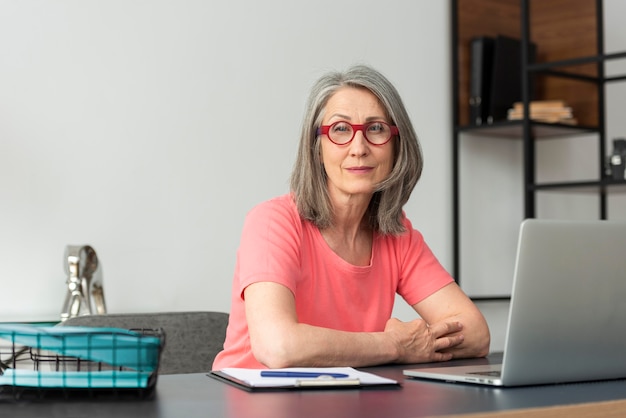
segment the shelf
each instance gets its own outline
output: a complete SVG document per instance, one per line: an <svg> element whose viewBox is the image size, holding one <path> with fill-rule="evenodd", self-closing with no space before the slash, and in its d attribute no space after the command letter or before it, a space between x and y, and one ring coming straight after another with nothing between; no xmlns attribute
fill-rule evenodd
<svg viewBox="0 0 626 418"><path fill-rule="evenodd" d="M626 180L603 179L599 181L595 180L585 181L555 182L551 183L541 183L529 186L529 189L535 191L557 191L564 192L587 193L612 192L622 192L626 193Z"/></svg>
<svg viewBox="0 0 626 418"><path fill-rule="evenodd" d="M515 120L513 121L504 121L491 124L477 126L469 125L457 127L458 133L463 133L494 137L502 137L516 139L523 139L523 120ZM599 132L597 127L551 123L547 123L530 121L531 127L531 135L536 139L548 139L562 137L570 137L574 135L581 135L595 133Z"/></svg>
<svg viewBox="0 0 626 418"><path fill-rule="evenodd" d="M547 70L554 68L575 66L585 64L604 62L609 60L626 58L626 52L618 52L614 53L590 56L550 62L528 64L528 71L532 72L537 70L537 72ZM596 77L589 77L590 80L600 80Z"/></svg>
<svg viewBox="0 0 626 418"><path fill-rule="evenodd" d="M604 0L452 0L451 17L452 86L453 230L453 274L459 283L463 283L461 268L463 258L463 269L478 275L492 274L500 268L499 260L493 260L497 267L493 269L481 269L472 264L482 256L490 256L489 252L474 251L479 257L461 257L461 243L465 247L472 245L473 236L480 228L461 228L461 222L466 223L465 217L480 214L482 209L479 204L469 210L461 206L461 196L475 204L474 194L461 193L462 174L471 171L471 159L463 159L468 152L465 141L482 138L519 141L521 146L518 152L522 165L522 218L535 218L537 207L537 195L552 193L565 193L597 196L599 201L598 219L608 219L608 193L626 194L626 180L606 179L602 170L608 157L606 135L606 87L609 83L626 81L625 71L615 68L615 74L607 75L605 64L609 61L626 60L626 51L620 50L606 53L604 42ZM482 78L472 73L472 41L477 37L496 38L499 34L521 41L521 76L519 80L522 93L519 101L528 104L534 100L562 100L571 110L579 125L540 122L527 119L510 121L506 120L480 126L472 125L470 98L471 84ZM598 150L592 158L599 165L597 177L591 179L560 181L537 181L538 163L537 155L542 149L538 141L557 140L565 146L576 146L565 141L572 137L587 143L584 134L595 144ZM474 301L490 301L507 300L506 290L492 289L493 295L470 295ZM508 221L503 218L485 219L495 226ZM502 246L500 240L494 245Z"/></svg>

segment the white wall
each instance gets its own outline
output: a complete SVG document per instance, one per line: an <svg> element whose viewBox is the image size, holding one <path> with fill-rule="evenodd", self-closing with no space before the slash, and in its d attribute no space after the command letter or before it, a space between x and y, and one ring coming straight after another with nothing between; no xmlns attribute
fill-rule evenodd
<svg viewBox="0 0 626 418"><path fill-rule="evenodd" d="M229 310L229 296L236 249L244 216L255 203L286 192L306 96L313 81L329 69L343 69L354 63L369 63L384 72L399 88L423 144L426 161L424 175L406 209L446 268L452 268L451 224L449 2L422 0L318 0L310 3L279 0L229 2L198 0L4 0L0 2L0 272L4 296L0 305L0 320L57 320L65 294L64 249L67 244L92 244L103 263L105 293L110 313L180 310ZM521 213L518 184L507 163L516 164L515 151L478 145L507 157L484 175L504 176L498 213ZM508 304L504 303L481 304L494 333L493 349L501 349ZM482 273L490 283L507 283L513 264L505 259ZM611 30L621 30L620 13L606 13ZM405 320L413 314L401 303L395 313ZM619 0L606 1L613 10L626 8ZM480 181L464 190L481 194ZM623 124L610 135L626 134ZM470 149L470 158L481 158L482 154Z"/></svg>
<svg viewBox="0 0 626 418"><path fill-rule="evenodd" d="M28 0L0 1L0 274L5 294L0 305L0 320L31 318L57 319L65 294L64 249L67 244L92 244L102 261L106 296L109 312L184 310L229 310L230 285L240 230L246 212L256 203L287 191L306 97L313 81L329 69L343 69L354 63L369 63L384 72L399 88L425 148L426 171L407 210L446 265L450 264L448 5L444 2L394 0L386 2L361 0L298 2L283 0L225 2L198 0L59 0L52 2Z"/></svg>

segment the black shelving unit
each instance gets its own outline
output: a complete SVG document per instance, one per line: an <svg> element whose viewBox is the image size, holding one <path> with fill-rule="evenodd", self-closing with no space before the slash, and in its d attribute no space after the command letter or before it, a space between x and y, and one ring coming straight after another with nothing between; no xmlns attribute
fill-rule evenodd
<svg viewBox="0 0 626 418"><path fill-rule="evenodd" d="M604 54L603 0L595 0L595 31L588 36L595 38L595 54L563 59L529 62L530 41L534 42L538 51L542 51L542 40L532 37L532 19L531 8L535 3L531 0L451 0L452 62L453 143L452 147L453 193L453 250L454 276L459 283L463 281L460 270L461 251L460 244L460 140L471 140L467 136L499 137L522 141L523 184L519 186L523 197L523 218L536 218L536 193L543 191L565 191L575 193L593 193L598 196L599 206L598 211L600 219L607 219L607 193L626 192L626 181L608 179L605 174L606 143L605 88L608 83L626 80L626 75L605 77L605 61L626 58L626 52ZM498 23L502 16L509 16L508 31L513 19L518 18L519 32L514 33L521 41L521 74L522 100L525 117L521 120L497 122L489 125L473 126L464 112L469 107L465 91L469 89L468 81L469 37L499 34L508 22ZM577 125L538 122L529 119L529 105L532 93L530 88L538 77L573 80L594 86L597 99L592 106L597 114L592 117L596 122ZM600 159L598 177L587 181L571 181L544 183L536 183L535 146L537 141L593 134L597 140L598 155ZM584 65L595 65L595 76L571 70ZM589 0L570 0L570 7L589 6ZM507 300L507 295L489 297L475 297L474 300ZM555 20L554 25L558 26L559 13L555 12L553 16ZM481 7L485 9L485 16L480 19ZM465 22L463 13L471 16ZM481 23L472 25L472 19ZM494 11L500 16L493 19ZM570 49L575 50L579 45L573 45ZM584 17L586 23L590 17ZM561 6L566 2L560 0Z"/></svg>

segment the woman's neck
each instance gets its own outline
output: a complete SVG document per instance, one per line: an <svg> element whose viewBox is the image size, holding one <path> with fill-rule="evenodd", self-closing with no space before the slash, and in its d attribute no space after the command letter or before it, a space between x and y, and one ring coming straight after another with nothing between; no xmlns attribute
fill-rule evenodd
<svg viewBox="0 0 626 418"><path fill-rule="evenodd" d="M329 246L334 252L346 261L354 265L364 266L370 264L371 257L372 241L373 240L372 231L367 219L367 205L362 204L358 205L346 205L339 207L335 207L333 223L331 227L321 230L322 235Z"/></svg>

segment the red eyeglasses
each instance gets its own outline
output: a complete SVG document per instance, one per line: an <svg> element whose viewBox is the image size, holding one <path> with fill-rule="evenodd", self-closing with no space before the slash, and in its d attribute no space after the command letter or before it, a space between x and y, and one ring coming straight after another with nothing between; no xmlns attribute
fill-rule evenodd
<svg viewBox="0 0 626 418"><path fill-rule="evenodd" d="M357 131L362 131L366 140L373 145L384 145L394 136L400 134L397 126L390 125L384 122L377 121L364 124L353 124L343 121L339 121L329 125L322 125L317 131L317 135L324 134L328 136L329 140L337 145L346 145L352 141Z"/></svg>

